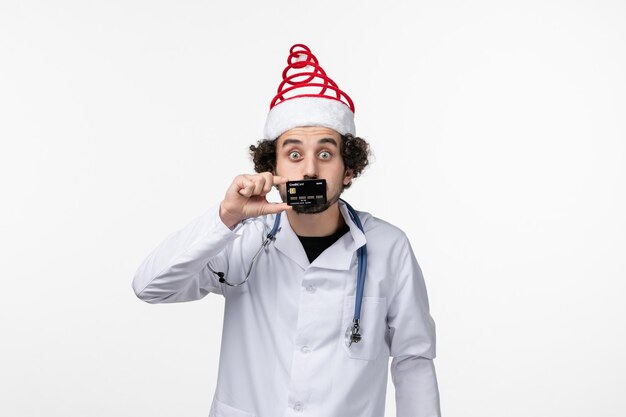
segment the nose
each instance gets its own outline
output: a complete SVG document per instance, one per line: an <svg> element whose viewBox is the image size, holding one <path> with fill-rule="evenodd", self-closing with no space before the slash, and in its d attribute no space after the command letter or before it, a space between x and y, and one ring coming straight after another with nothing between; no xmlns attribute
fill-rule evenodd
<svg viewBox="0 0 626 417"><path fill-rule="evenodd" d="M304 167L303 178L308 179L317 179L319 174L318 169L318 165L317 160L314 155L308 155L305 160L303 165Z"/></svg>

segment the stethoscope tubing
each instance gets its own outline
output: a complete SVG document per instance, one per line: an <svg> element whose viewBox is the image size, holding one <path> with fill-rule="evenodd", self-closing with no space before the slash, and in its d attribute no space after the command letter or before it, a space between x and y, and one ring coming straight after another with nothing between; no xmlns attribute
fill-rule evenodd
<svg viewBox="0 0 626 417"><path fill-rule="evenodd" d="M360 318L367 268L367 245L365 244L357 249L358 269L355 302L355 308L352 323L346 331L346 344L349 348L353 342L358 342L361 340L360 329ZM219 277L219 281L233 287L239 286L247 282L250 276L251 272L256 260L264 248L268 246L271 241L275 240L276 235L280 230L281 213L277 213L272 229L267 235L261 246L254 256L243 281L242 282L233 284L227 281L223 272L217 272L209 267L209 269ZM356 212L351 205L341 198L340 200L346 205L351 219L363 233L365 233L361 222Z"/></svg>

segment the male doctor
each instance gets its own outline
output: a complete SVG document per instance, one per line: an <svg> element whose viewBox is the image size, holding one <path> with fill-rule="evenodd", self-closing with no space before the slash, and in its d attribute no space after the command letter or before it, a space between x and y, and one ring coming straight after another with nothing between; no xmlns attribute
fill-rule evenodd
<svg viewBox="0 0 626 417"><path fill-rule="evenodd" d="M368 145L354 134L354 103L320 67L317 59L304 44L292 46L277 96L271 102L262 142L251 148L257 174L236 176L221 202L180 230L168 236L141 264L132 283L137 296L150 304L198 300L212 292L226 297L218 380L210 412L211 417L273 417L294 416L337 417L384 417L389 356L393 357L391 368L398 417L440 417L439 395L433 360L435 353L435 326L431 317L424 280L406 235L398 228L367 213L355 210L338 197L367 164ZM293 206L287 204L286 181L326 179L326 204ZM284 203L269 203L265 196L277 186Z"/></svg>

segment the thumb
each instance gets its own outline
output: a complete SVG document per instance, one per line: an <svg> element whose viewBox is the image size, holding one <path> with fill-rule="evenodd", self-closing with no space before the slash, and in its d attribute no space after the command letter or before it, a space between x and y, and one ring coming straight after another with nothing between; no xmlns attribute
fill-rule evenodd
<svg viewBox="0 0 626 417"><path fill-rule="evenodd" d="M275 214L292 209L292 206L291 206L286 203L268 203L268 204L262 207L262 213L260 214Z"/></svg>

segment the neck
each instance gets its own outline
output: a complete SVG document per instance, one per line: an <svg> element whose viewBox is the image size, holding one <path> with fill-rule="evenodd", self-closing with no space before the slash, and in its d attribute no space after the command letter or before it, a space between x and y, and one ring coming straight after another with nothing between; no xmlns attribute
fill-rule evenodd
<svg viewBox="0 0 626 417"><path fill-rule="evenodd" d="M292 210L287 211L289 222L292 229L296 235L311 237L328 236L332 234L342 227L345 221L339 209L338 201L323 212L314 214L298 213Z"/></svg>

